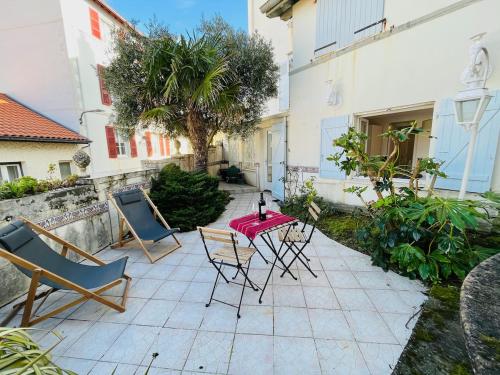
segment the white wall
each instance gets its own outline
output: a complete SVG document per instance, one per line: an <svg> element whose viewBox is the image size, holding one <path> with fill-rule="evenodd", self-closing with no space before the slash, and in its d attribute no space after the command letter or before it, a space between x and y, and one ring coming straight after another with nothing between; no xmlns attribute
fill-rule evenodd
<svg viewBox="0 0 500 375"><path fill-rule="evenodd" d="M48 171L49 164L55 164L56 166L54 177L60 178L59 167L58 163L61 161L72 161L73 154L78 150L79 146L74 144L64 143L32 142L22 142L0 141L0 163L20 162L22 166L24 176L29 176L41 179L49 178ZM71 162L72 173L78 173L78 168Z"/></svg>
<svg viewBox="0 0 500 375"><path fill-rule="evenodd" d="M261 13L259 8L267 1L265 0L248 0L248 27L249 33L257 32L267 40L272 41L275 62L279 65L288 60L288 57L292 50L291 39L291 26L286 22L281 21L279 18L269 19L263 14ZM270 116L280 112L278 98L273 98L268 101L264 116Z"/></svg>
<svg viewBox="0 0 500 375"><path fill-rule="evenodd" d="M361 42L356 46L337 55L314 58L316 10L316 2L312 0L301 0L293 6L293 62L290 77L290 112L288 120L288 165L318 168L320 159L320 123L323 118L345 115L364 115L368 112L388 110L400 106L410 106L422 103L436 103L443 99L452 97L464 87L460 82L460 76L468 61L468 50L471 43L469 37L482 32L487 32L485 39L494 68L500 60L500 25L497 19L500 12L500 2L493 0L483 0L399 32L390 34L385 38L373 37L371 43ZM457 2L450 0L424 0L420 1L404 0L385 0L385 15L388 20L388 26L399 25ZM356 196L342 192L344 187L368 182L363 180L344 180L317 179L317 186L320 193L330 199L351 204L360 204ZM340 97L338 105L330 106L326 103L327 86L325 82L332 80ZM500 152L497 152L492 188L500 191ZM500 89L500 69L495 68L487 86L494 91ZM276 19L268 20L271 31Z"/></svg>
<svg viewBox="0 0 500 375"><path fill-rule="evenodd" d="M140 135L136 136L138 152L138 157L121 156L113 159L109 158L104 126L112 125L113 107L102 104L99 82L96 69L97 64L105 66L109 64L112 54L112 30L120 24L90 0L60 0L63 18L69 60L72 68L72 76L75 83L78 100L79 113L85 110L101 109L104 113L88 113L84 117L81 133L92 140L89 153L94 162L91 166L91 176L101 176L132 171L141 170L141 159L147 159L145 142ZM99 15L101 35L101 40L91 35L89 8L96 10Z"/></svg>
<svg viewBox="0 0 500 375"><path fill-rule="evenodd" d="M0 90L26 105L71 128L78 132L78 124L76 100L72 77L73 73L68 60L62 16L58 0L2 0L0 15Z"/></svg>

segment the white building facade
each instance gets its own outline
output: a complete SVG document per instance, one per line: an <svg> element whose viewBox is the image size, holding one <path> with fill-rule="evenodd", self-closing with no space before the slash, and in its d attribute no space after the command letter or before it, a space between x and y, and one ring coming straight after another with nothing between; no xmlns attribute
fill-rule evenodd
<svg viewBox="0 0 500 375"><path fill-rule="evenodd" d="M0 67L0 90L91 140L90 145L84 149L91 157L92 161L89 172L93 178L141 169L141 161L164 159L170 155L171 140L154 131L144 131L129 139L120 135L113 127L113 114L112 99L107 91L99 73L108 63L112 52L112 31L119 27L133 27L106 4L99 0L3 0L0 13L0 49L2 56Z"/></svg>
<svg viewBox="0 0 500 375"><path fill-rule="evenodd" d="M460 187L470 134L456 123L453 108L453 97L464 87L460 80L462 72L469 62L470 37L485 32L484 42L489 52L493 68L487 84L493 96L479 125L479 134L468 187L468 193L481 193L489 190L500 191L500 154L498 145L500 124L500 69L494 69L500 59L500 26L495 15L500 14L500 2L493 0L285 0L249 0L249 32L257 31L272 42L280 72L279 105L265 117L250 146L243 141L238 156L244 165L255 167L246 171L247 180L262 189L270 189L279 200L284 198L283 178L285 169L303 171L305 177L315 176L319 194L331 200L349 204L360 204L358 197L343 191L353 185L369 185L368 179L357 175L347 176L326 158L335 152L331 142L352 126L368 134L367 151L375 155L387 155L391 146L379 136L389 127L405 127L414 120L423 131L402 146L399 160L403 165L413 166L420 157L432 157L444 161L443 168L449 178L438 180L436 185L443 194L455 196ZM425 186L428 180L424 174L420 186ZM252 153L243 151L253 147Z"/></svg>

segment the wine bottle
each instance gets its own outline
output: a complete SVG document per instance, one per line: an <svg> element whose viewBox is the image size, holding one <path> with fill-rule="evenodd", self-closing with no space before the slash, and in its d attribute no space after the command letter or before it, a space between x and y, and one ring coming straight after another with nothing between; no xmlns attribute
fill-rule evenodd
<svg viewBox="0 0 500 375"><path fill-rule="evenodd" d="M260 194L260 199L258 203L259 209L259 220L263 221L266 220L266 212L263 208L266 204L265 200L264 199L262 191Z"/></svg>

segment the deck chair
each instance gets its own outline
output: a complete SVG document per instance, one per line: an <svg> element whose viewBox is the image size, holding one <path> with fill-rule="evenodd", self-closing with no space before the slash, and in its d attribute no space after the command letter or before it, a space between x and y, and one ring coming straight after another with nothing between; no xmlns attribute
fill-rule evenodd
<svg viewBox="0 0 500 375"><path fill-rule="evenodd" d="M294 227L287 231L284 227L278 231L278 237L279 241L284 242L287 247L283 257L290 251L293 253L293 258L280 276L283 277L286 272L296 260L299 260L310 273L317 279L317 276L310 267L308 263L310 260L304 253L305 248L310 242L316 227L317 222L321 213L321 209L313 202L311 202L308 208L308 214L302 228ZM310 233L306 233L306 225L312 221Z"/></svg>
<svg viewBox="0 0 500 375"><path fill-rule="evenodd" d="M237 317L240 318L241 305L245 289L249 287L255 291L259 290L258 286L251 281L248 274L252 257L256 253L256 248L242 247L237 246L236 234L229 231L214 229L203 227L198 227L205 249L209 261L216 269L217 273L209 301L205 307L210 307L212 300L237 308ZM216 287L221 276L227 283L232 283L243 286L238 306L224 301L213 298ZM225 266L236 268L238 272L231 278L234 280L239 273L242 273L244 280L243 284L231 280L222 272ZM208 251L207 241L213 241L227 244L226 245L212 252ZM246 285L248 280L249 286Z"/></svg>
<svg viewBox="0 0 500 375"><path fill-rule="evenodd" d="M120 312L124 312L131 278L124 273L128 256L107 264L26 219L22 219L11 222L0 230L0 256L13 263L22 273L31 278L31 282L26 300L14 306L15 310L11 317L24 306L21 326L28 327L45 320L67 309L91 299L108 306ZM73 290L82 296L41 316L34 318L33 317L46 300L49 294L57 290ZM120 304L100 295L104 292L123 282L126 282ZM69 250L97 264L97 266L82 264L71 261L66 257ZM62 245L62 250L60 254L51 249L48 244L40 238L40 234ZM51 287L49 291L36 295L37 288L41 284ZM36 309L32 314L34 301L44 297Z"/></svg>
<svg viewBox="0 0 500 375"><path fill-rule="evenodd" d="M142 188L128 191L109 194L109 198L116 208L120 217L119 228L119 238L117 242L110 247L115 248L119 248L124 246L128 242L136 240L152 264L182 246L174 233L180 232L179 228L171 228ZM148 246L152 246L157 242L170 236L174 239L175 244L169 245L154 257L148 249ZM130 235L126 238L125 226L129 229ZM157 221L157 217L161 221L162 225Z"/></svg>

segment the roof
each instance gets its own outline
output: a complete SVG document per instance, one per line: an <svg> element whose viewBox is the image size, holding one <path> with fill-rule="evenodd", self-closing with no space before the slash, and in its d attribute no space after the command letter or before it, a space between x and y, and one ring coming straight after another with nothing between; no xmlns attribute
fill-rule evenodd
<svg viewBox="0 0 500 375"><path fill-rule="evenodd" d="M72 143L81 144L90 142L87 138L79 134L27 107L21 104L5 94L0 93L0 140L25 141L51 142L58 143Z"/></svg>
<svg viewBox="0 0 500 375"><path fill-rule="evenodd" d="M293 5L300 0L267 0L260 8L261 12L265 14L269 18L279 17L285 20L289 19L291 16L291 10Z"/></svg>

